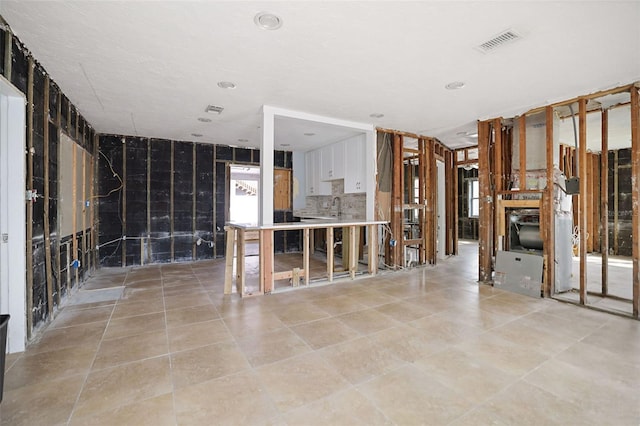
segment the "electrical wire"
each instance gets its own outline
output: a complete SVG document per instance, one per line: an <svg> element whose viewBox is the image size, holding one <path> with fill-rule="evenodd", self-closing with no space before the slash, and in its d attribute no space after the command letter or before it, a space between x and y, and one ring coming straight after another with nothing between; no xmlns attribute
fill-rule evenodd
<svg viewBox="0 0 640 426"><path fill-rule="evenodd" d="M115 177L119 180L120 184L118 187L113 189L106 194L102 195L96 195L91 197L90 199L94 199L103 198L107 197L120 190L123 188L123 181L119 174L115 172L114 168L112 163L102 151L98 151L100 155L102 155L107 162L113 175L113 177Z"/></svg>

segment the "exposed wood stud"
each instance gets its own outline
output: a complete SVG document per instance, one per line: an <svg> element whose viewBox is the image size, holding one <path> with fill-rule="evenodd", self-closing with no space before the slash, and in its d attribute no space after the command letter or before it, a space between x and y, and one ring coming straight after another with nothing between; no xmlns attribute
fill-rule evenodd
<svg viewBox="0 0 640 426"><path fill-rule="evenodd" d="M213 257L215 258L218 256L217 245L218 238L216 212L216 207L214 202L212 209L212 222L211 227L213 246ZM213 151L211 170L212 172L212 194L217 194L216 189L216 150L214 146Z"/></svg>
<svg viewBox="0 0 640 426"><path fill-rule="evenodd" d="M147 235L146 244L146 250L142 253L146 253L146 261L149 262L151 261L150 255L151 243L151 181L152 164L151 157L151 139L147 137L147 187L146 192L147 198L146 202L147 206L147 215L146 219L147 223L146 230ZM143 258L141 256L141 264Z"/></svg>
<svg viewBox="0 0 640 426"><path fill-rule="evenodd" d="M238 228L236 232L237 243L236 244L236 289L238 293L241 297L244 296L245 288L245 230L242 228Z"/></svg>
<svg viewBox="0 0 640 426"><path fill-rule="evenodd" d="M334 264L334 227L328 227L326 231L326 240L327 262L327 277L329 282L333 282ZM304 270L307 270L306 266Z"/></svg>
<svg viewBox="0 0 640 426"><path fill-rule="evenodd" d="M175 216L174 211L174 185L175 163L175 144L173 140L171 142L170 167L171 170L170 175L170 254L171 263L175 261L175 249L174 226L174 220Z"/></svg>
<svg viewBox="0 0 640 426"><path fill-rule="evenodd" d="M26 208L26 255L27 307L27 338L30 339L32 335L33 323L33 201L28 201ZM32 57L28 57L27 103L27 174L26 185L29 190L33 189L33 122L34 106L33 102L34 90L33 84L34 76L34 61Z"/></svg>
<svg viewBox="0 0 640 426"><path fill-rule="evenodd" d="M638 87L631 87L631 128L632 150L632 204L633 208L632 219L632 233L633 279L633 289L632 314L634 318L639 318L640 306L640 203L640 96L638 92Z"/></svg>
<svg viewBox="0 0 640 426"><path fill-rule="evenodd" d="M391 263L395 268L402 266L404 262L402 257L403 251L402 207L403 203L403 160L402 155L403 137L398 134L394 134L393 141L393 167L392 186L391 221L392 237L395 241L395 246L393 246L391 252L392 256Z"/></svg>
<svg viewBox="0 0 640 426"><path fill-rule="evenodd" d="M72 260L74 261L78 260L78 248L77 229L78 225L77 220L77 210L78 206L77 199L77 170L78 166L77 165L78 161L77 156L79 146L74 143L72 146L72 201L73 204L72 209ZM78 281L78 268L74 268L74 283L71 285L77 287Z"/></svg>
<svg viewBox="0 0 640 426"><path fill-rule="evenodd" d="M543 195L546 202L545 208L540 213L545 219L545 237L543 240L543 250L546 261L543 288L544 297L550 297L555 291L555 224L554 195L555 186L554 183L554 128L553 124L554 118L554 109L551 107L546 107L546 170L547 178L546 187Z"/></svg>
<svg viewBox="0 0 640 426"><path fill-rule="evenodd" d="M121 192L122 196L122 233L126 238L127 232L127 223L126 219L127 207L127 166L126 168L127 162L126 143L123 143L122 148L122 188ZM121 243L122 250L121 259L122 267L125 267L127 264L126 260L127 246L127 242L125 238Z"/></svg>
<svg viewBox="0 0 640 426"><path fill-rule="evenodd" d="M580 239L579 249L580 255L580 304L584 305L587 304L587 274L586 265L587 243L587 208L589 195L588 190L587 163L587 132L586 109L587 99L581 98L579 101L579 151L578 155L579 161L579 167L580 189L579 202L578 223Z"/></svg>
<svg viewBox="0 0 640 426"><path fill-rule="evenodd" d="M491 132L490 122L486 121L478 121L478 128L479 170L478 176L479 185L479 281L484 282L488 282L492 281L492 274L493 232L492 228L493 218L493 197L490 187L490 130Z"/></svg>
<svg viewBox="0 0 640 426"><path fill-rule="evenodd" d="M49 213L50 208L49 167L50 158L49 151L49 98L50 94L49 83L49 77L45 75L44 100L44 122L43 137L44 141L43 148L44 174L43 204L44 214L44 233L45 255L45 262L47 294L48 312L51 319L54 311L53 307L54 303L53 296L53 281L51 247Z"/></svg>
<svg viewBox="0 0 640 426"><path fill-rule="evenodd" d="M61 255L61 235L60 226L61 222L60 218L61 214L61 209L57 209L56 246L56 268L57 272L56 289L56 300L58 307L60 305L62 294L61 269L62 271L61 262L62 264ZM58 142L61 138L61 101L62 97L60 89L58 90L57 97L57 108L56 121L55 123ZM58 143L57 152L57 158L60 159L60 148L62 144Z"/></svg>
<svg viewBox="0 0 640 426"><path fill-rule="evenodd" d="M13 34L7 30L5 33L5 57L3 58L4 62L4 75L7 80L11 81L12 65L12 54Z"/></svg>
<svg viewBox="0 0 640 426"><path fill-rule="evenodd" d="M226 234L226 242L225 265L225 273L224 290L224 294L231 294L232 290L233 272L233 264L235 244L235 237L236 229L235 227L225 226ZM262 241L259 246L262 247ZM260 258L262 261L262 256Z"/></svg>
<svg viewBox="0 0 640 426"><path fill-rule="evenodd" d="M310 275L309 270L310 272L310 261L309 257L310 253L310 231L308 227L303 230L303 265L305 280L305 285L308 286L310 282L309 281Z"/></svg>
<svg viewBox="0 0 640 426"><path fill-rule="evenodd" d="M196 246L197 247L195 239L197 229L196 218L196 206L197 198L196 185L197 181L196 177L197 173L196 163L197 159L196 150L196 145L194 142L192 145L192 198L191 202L192 210L191 219L192 217L192 260L197 260Z"/></svg>
<svg viewBox="0 0 640 426"><path fill-rule="evenodd" d="M520 179L519 188L521 190L526 190L526 174L527 170L526 151L526 115L521 115L518 120L519 128L519 181Z"/></svg>
<svg viewBox="0 0 640 426"><path fill-rule="evenodd" d="M619 161L618 157L619 155L619 151L615 149L614 153L613 174L613 210L613 226L614 248L614 253L618 254L619 250L619 240L618 236L619 232L619 226L618 222L619 212Z"/></svg>
<svg viewBox="0 0 640 426"><path fill-rule="evenodd" d="M600 249L602 261L601 280L601 292L604 297L608 294L608 258L609 254L608 221L608 154L608 110L602 109L602 134L601 138L602 142L600 159L601 163L600 168L600 202L601 206L600 213Z"/></svg>

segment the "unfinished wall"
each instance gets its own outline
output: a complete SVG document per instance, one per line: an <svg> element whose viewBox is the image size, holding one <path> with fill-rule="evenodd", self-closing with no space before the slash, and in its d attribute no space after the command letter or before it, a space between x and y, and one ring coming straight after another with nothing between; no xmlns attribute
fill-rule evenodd
<svg viewBox="0 0 640 426"><path fill-rule="evenodd" d="M608 171L608 193L609 251L611 255L632 256L632 216L633 212L632 193L632 176L631 148L627 148L608 152L608 162L609 166Z"/></svg>
<svg viewBox="0 0 640 426"><path fill-rule="evenodd" d="M26 262L27 311L33 313L27 320L29 337L33 329L49 320L64 295L81 281L92 266L87 252L69 253L71 259L77 258L81 260L71 276L67 271L67 254L74 244L67 244L75 239L77 248L90 247L86 242L90 238L91 222L87 223L86 229L79 229L75 235L62 233L59 228L59 132L63 132L81 147L89 152L93 150L93 130L48 75L44 69L32 56L24 45L5 27L0 26L0 72L17 88L26 95L28 102L26 106L27 120L26 134L27 146L26 161L27 167L26 190L33 189L38 195L34 202L26 202L27 216L26 232L27 238ZM83 173L82 178L89 177Z"/></svg>
<svg viewBox="0 0 640 426"><path fill-rule="evenodd" d="M469 180L478 178L478 169L472 167L469 171L461 167L458 170L458 209L458 237L461 239L465 239L478 240L478 231L479 217L469 217L469 197L468 184Z"/></svg>
<svg viewBox="0 0 640 426"><path fill-rule="evenodd" d="M99 138L98 172L99 221L98 225L99 261L102 266L120 266L200 260L224 256L224 226L228 219L229 164L259 165L260 158L258 150L190 142L102 134ZM276 250L280 252L300 249L299 233L283 232L275 236ZM275 167L291 170L291 152L275 151ZM294 220L290 206L288 210L274 210L274 222L279 223Z"/></svg>

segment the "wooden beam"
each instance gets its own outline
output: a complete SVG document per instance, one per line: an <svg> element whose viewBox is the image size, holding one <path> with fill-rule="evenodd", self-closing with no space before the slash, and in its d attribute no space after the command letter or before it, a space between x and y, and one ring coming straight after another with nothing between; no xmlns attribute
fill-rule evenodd
<svg viewBox="0 0 640 426"><path fill-rule="evenodd" d="M479 281L484 282L488 282L492 281L493 230L493 195L491 191L490 178L490 131L491 129L489 121L478 121L478 128L479 170L479 194L480 198L479 203Z"/></svg>
<svg viewBox="0 0 640 426"><path fill-rule="evenodd" d="M54 303L53 292L53 280L51 247L49 214L50 208L50 187L49 164L50 160L49 145L49 109L50 85L49 77L45 75L44 100L44 123L43 136L44 142L43 150L44 172L44 187L43 191L44 211L44 231L45 253L45 265L46 275L47 297L48 311L50 318L53 318L53 307Z"/></svg>
<svg viewBox="0 0 640 426"><path fill-rule="evenodd" d="M310 228L304 228L303 231L303 268L305 271L309 271L310 263L310 258L309 260L310 252ZM308 286L309 284L309 274L305 272L305 285Z"/></svg>
<svg viewBox="0 0 640 426"><path fill-rule="evenodd" d="M635 87L635 83L633 84L625 85L610 89L600 91L566 100L552 104L548 105L549 106L555 108L562 106L566 106L578 102L578 103L582 100L587 101L591 99L595 99L609 95L618 93L627 92L631 90ZM547 106L539 107L527 111L525 114L530 115L537 114L543 112Z"/></svg>
<svg viewBox="0 0 640 426"><path fill-rule="evenodd" d="M329 226L326 230L326 240L327 262L327 277L329 282L333 281L334 263L335 259L334 258L334 228Z"/></svg>
<svg viewBox="0 0 640 426"><path fill-rule="evenodd" d="M419 183L418 198L418 204L421 208L418 212L418 218L421 241L419 244L419 252L418 259L420 264L425 264L427 261L426 252L427 248L426 229L426 211L427 207L426 194L427 188L426 155L427 145L424 139L420 138L418 141L419 153L418 176Z"/></svg>
<svg viewBox="0 0 640 426"><path fill-rule="evenodd" d="M348 268L350 275L351 279L354 279L357 271L358 262L358 258L357 251L359 243L356 237L356 226L348 226L349 238L349 244L347 248L346 248L349 252L349 263ZM401 245L398 250L404 251ZM345 248L343 246L343 251ZM398 248L398 245L395 247Z"/></svg>
<svg viewBox="0 0 640 426"><path fill-rule="evenodd" d="M601 140L602 140L600 161L601 161L600 188L600 202L601 206L600 211L600 237L601 241L600 248L602 268L601 269L601 292L604 297L608 294L608 254L609 247L608 224L608 212L609 208L608 203L608 116L608 109L602 109L602 125L601 129L602 133Z"/></svg>
<svg viewBox="0 0 640 426"><path fill-rule="evenodd" d="M127 232L126 222L127 202L127 196L126 198L127 190L127 170L126 163L127 165L126 143L123 143L122 148L122 188L121 192L122 196L122 233L126 238ZM126 248L127 242L125 238L121 243L122 250L121 261L122 267L126 267L126 255L127 251Z"/></svg>
<svg viewBox="0 0 640 426"><path fill-rule="evenodd" d="M197 172L196 163L196 144L192 142L192 198L191 202L192 236L192 259L193 261L197 260L196 247L197 247L195 239L196 232L197 228L196 223L196 204L197 198L196 183L197 181L196 176Z"/></svg>
<svg viewBox="0 0 640 426"><path fill-rule="evenodd" d="M273 239L274 233L273 229L268 229L266 230L261 230L260 252L260 256L262 276L261 278L264 294L268 294L273 291L274 281L273 277L274 271Z"/></svg>
<svg viewBox="0 0 640 426"><path fill-rule="evenodd" d="M233 274L233 265L235 246L235 228L230 226L225 226L224 228L226 232L226 240L225 263L225 273L224 290L224 294L231 294L232 290Z"/></svg>
<svg viewBox="0 0 640 426"><path fill-rule="evenodd" d="M72 147L72 181L73 179L72 189L72 251L73 249L72 258L74 262L78 260L77 254L78 250L77 228L78 226L77 216L78 204L77 194L78 190L77 180L78 168L78 153L79 145L74 141ZM75 281L72 285L78 286L78 268L74 268L74 275Z"/></svg>
<svg viewBox="0 0 640 426"><path fill-rule="evenodd" d="M519 187L520 190L527 190L526 183L527 162L526 157L526 115L523 115L518 118L519 130L519 182L520 180Z"/></svg>
<svg viewBox="0 0 640 426"><path fill-rule="evenodd" d="M27 338L30 339L32 335L33 323L33 224L33 203L36 201L28 201L26 207L26 260L27 300ZM33 190L33 131L34 133L33 124L34 106L33 102L34 90L34 61L32 57L28 58L27 103L27 172L26 181L27 189ZM9 53L10 58L12 53Z"/></svg>
<svg viewBox="0 0 640 426"><path fill-rule="evenodd" d="M587 151L586 147L587 143L586 98L581 98L579 102L579 151L578 155L579 161L579 175L580 181L579 210L578 218L580 241L580 246L579 250L580 256L580 304L584 306L587 302L587 274L586 265L587 243L586 239L587 227L587 207L589 195L588 190L587 165Z"/></svg>
<svg viewBox="0 0 640 426"><path fill-rule="evenodd" d="M632 249L633 263L633 303L632 313L634 318L639 318L640 304L640 204L640 97L637 86L631 89L631 122L632 156L632 201L633 205L632 222L632 239L633 245Z"/></svg>
<svg viewBox="0 0 640 426"><path fill-rule="evenodd" d="M90 215L92 223L91 236L91 254L93 269L97 268L98 263L96 246L98 241L99 229L98 210L99 206L95 201L96 197L94 192L97 187L98 189L97 169L99 142L99 136L94 132L93 138L94 140L94 144L93 155L91 167L91 180L92 184L90 190L91 199L90 208Z"/></svg>
<svg viewBox="0 0 640 426"><path fill-rule="evenodd" d="M393 246L391 251L392 255L392 264L395 268L403 266L403 254L402 250L403 230L403 219L402 215L403 195L403 160L402 155L403 139L402 135L394 134L393 143L393 168L392 185L391 222L392 236L395 241L395 246Z"/></svg>
<svg viewBox="0 0 640 426"><path fill-rule="evenodd" d="M61 263L62 263L61 256L61 222L60 217L61 213L59 208L57 209L56 244L56 267L58 279L56 281L56 301L59 307L61 301L62 293L61 270L62 270ZM61 146L60 142L61 136L61 101L62 97L60 89L58 90L57 97L57 111L55 124L56 128L58 144L57 145L57 151L56 156L59 162L60 156L60 152Z"/></svg>
<svg viewBox="0 0 640 426"><path fill-rule="evenodd" d="M377 225L369 225L367 238L368 244L368 266L369 274L373 276L377 274L378 268L378 229Z"/></svg>
<svg viewBox="0 0 640 426"><path fill-rule="evenodd" d="M245 292L245 281L246 283L245 274L245 230L242 228L238 228L236 232L236 289L240 297L243 297Z"/></svg>
<svg viewBox="0 0 640 426"><path fill-rule="evenodd" d="M587 252L592 253L594 249L594 236L593 232L594 226L593 222L594 200L594 177L592 172L593 170L593 154L590 152L586 152L586 172L584 176L587 182L586 213L586 238Z"/></svg>
<svg viewBox="0 0 640 426"><path fill-rule="evenodd" d="M614 240L613 249L613 253L617 255L619 252L619 226L618 222L619 212L619 160L618 158L619 154L619 150L615 150L614 153L613 176L613 210L614 208L613 217L613 234Z"/></svg>
<svg viewBox="0 0 640 426"><path fill-rule="evenodd" d="M546 170L547 180L544 195L546 203L545 209L540 213L545 215L546 219L545 234L543 241L543 249L546 262L545 274L543 286L543 293L544 297L550 297L555 291L555 220L554 197L555 188L554 181L554 128L553 124L554 120L554 109L551 107L546 107Z"/></svg>
<svg viewBox="0 0 640 426"><path fill-rule="evenodd" d="M459 184L459 170L456 163L456 154L452 155L453 161L453 168L452 173L453 177L452 184L453 214L453 255L458 255L458 247L459 225L459 202L458 198Z"/></svg>
<svg viewBox="0 0 640 426"><path fill-rule="evenodd" d="M171 139L170 168L171 169L170 176L170 240L170 256L171 262L175 262L175 241L174 232L175 228L174 223L175 216L174 201L174 189L175 159L175 142Z"/></svg>

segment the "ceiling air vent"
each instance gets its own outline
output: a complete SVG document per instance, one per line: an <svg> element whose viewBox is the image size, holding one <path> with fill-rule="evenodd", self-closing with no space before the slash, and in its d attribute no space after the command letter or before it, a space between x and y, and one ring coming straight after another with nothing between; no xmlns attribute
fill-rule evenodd
<svg viewBox="0 0 640 426"><path fill-rule="evenodd" d="M491 39L483 43L476 47L476 49L484 53L488 53L493 51L500 47L518 40L522 38L522 37L519 33L512 29L508 29L495 36Z"/></svg>
<svg viewBox="0 0 640 426"><path fill-rule="evenodd" d="M212 105L208 105L205 109L205 112L210 113L216 114L220 114L224 109L223 107L219 106Z"/></svg>

